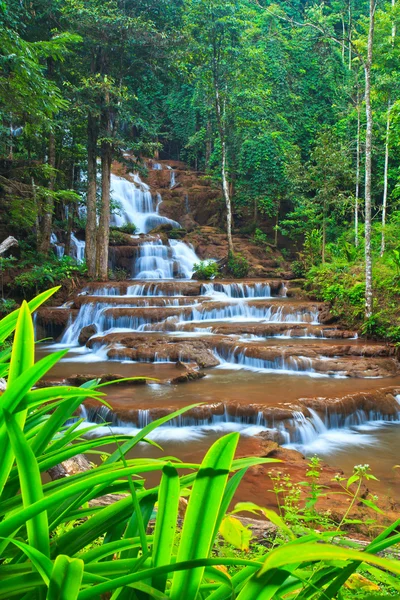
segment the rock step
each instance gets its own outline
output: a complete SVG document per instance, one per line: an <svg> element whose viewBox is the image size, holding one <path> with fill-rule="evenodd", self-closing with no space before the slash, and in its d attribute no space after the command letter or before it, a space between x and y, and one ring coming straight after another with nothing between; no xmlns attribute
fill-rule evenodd
<svg viewBox="0 0 400 600"><path fill-rule="evenodd" d="M176 330L189 332L196 331L201 334L202 329L206 329L218 335L246 335L264 338L280 336L287 338L301 338L342 339L357 339L357 334L353 331L339 329L322 325L281 323L255 323L241 322L237 323L231 322L227 323L223 322L212 324L210 328L210 323L192 323L180 323L176 325Z"/></svg>
<svg viewBox="0 0 400 600"><path fill-rule="evenodd" d="M300 398L296 403L278 403L272 407L261 404L229 403L218 402L206 404L193 408L167 424L178 427L215 425L232 422L269 428L270 439L274 439L278 442L300 442L305 434L312 432L317 435L322 428L342 428L354 426L371 420L400 421L399 387L388 387L369 392L359 392L340 397ZM98 423L109 422L118 425L132 424L140 428L157 419L168 415L176 410L179 406L154 406L147 410L139 409L131 405L127 406L123 401L119 402L116 397L109 400L112 406L111 410L90 399L85 401L87 419Z"/></svg>
<svg viewBox="0 0 400 600"><path fill-rule="evenodd" d="M105 347L107 357L112 360L129 360L137 362L183 361L196 363L203 368L213 367L225 362L227 368L235 365L254 370L290 371L294 373L306 373L317 376L340 376L364 378L369 377L383 377L395 375L400 367L394 355L394 348L387 345L348 343L336 344L329 342L319 342L307 344L293 342L281 344L261 342L249 343L234 337L213 335L198 339L151 334L111 333L103 336L92 336L87 343L88 347L95 350Z"/></svg>
<svg viewBox="0 0 400 600"><path fill-rule="evenodd" d="M120 295L149 296L153 295L170 296L180 295L187 296L199 296L203 294L207 294L206 290L222 291L230 288L232 294L243 294L243 291L258 290L269 287L272 296L282 295L286 288L285 282L280 279L259 279L255 280L247 279L242 280L228 281L213 280L209 282L181 280L161 281L142 281L130 280L118 282L92 282L83 290L83 294L94 295Z"/></svg>

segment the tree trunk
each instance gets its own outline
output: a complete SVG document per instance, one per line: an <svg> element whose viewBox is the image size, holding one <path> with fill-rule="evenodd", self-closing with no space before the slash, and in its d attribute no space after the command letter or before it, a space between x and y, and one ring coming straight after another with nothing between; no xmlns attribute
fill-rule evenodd
<svg viewBox="0 0 400 600"><path fill-rule="evenodd" d="M357 92L357 128L356 163L356 178L355 201L354 223L355 233L355 246L358 247L359 243L359 235L358 231L359 227L358 223L359 211L359 199L360 177L360 109L359 92Z"/></svg>
<svg viewBox="0 0 400 600"><path fill-rule="evenodd" d="M110 185L112 154L112 145L108 140L102 142L101 153L101 166L102 180L100 216L97 237L96 270L97 277L103 281L108 280L108 266L109 244L110 208Z"/></svg>
<svg viewBox="0 0 400 600"><path fill-rule="evenodd" d="M221 108L221 100L219 92L218 82L216 76L214 76L215 96L216 113L221 147L221 169L222 189L226 207L228 250L229 254L234 254L234 249L232 235L232 215L231 200L229 190L226 161L227 154L226 147L225 124L225 116Z"/></svg>
<svg viewBox="0 0 400 600"><path fill-rule="evenodd" d="M381 249L380 255L383 256L385 249L385 233L386 219L387 207L388 185L389 152L390 130L390 122L391 100L389 95L388 103L387 120L386 127L385 150L384 177L384 190L383 195L382 218L382 226ZM396 33L396 25L393 18L392 27L392 31L391 40L392 46L394 46ZM395 6L395 0L392 0L391 5L393 10Z"/></svg>
<svg viewBox="0 0 400 600"><path fill-rule="evenodd" d="M278 232L279 226L280 206L280 199L278 202L276 215L276 219L274 237L274 244L277 249L278 247Z"/></svg>
<svg viewBox="0 0 400 600"><path fill-rule="evenodd" d="M352 37L352 11L351 0L349 0L348 5L348 68L351 72L352 66L352 43L351 45Z"/></svg>
<svg viewBox="0 0 400 600"><path fill-rule="evenodd" d="M88 272L88 276L92 278L96 276L96 241L97 219L96 201L97 191L97 152L98 124L96 119L89 113L88 118L87 134L88 138L88 157L87 180L87 212L86 235L85 234L86 242L85 253Z"/></svg>
<svg viewBox="0 0 400 600"><path fill-rule="evenodd" d="M43 254L49 254L50 242L53 221L54 199L53 193L55 188L55 173L53 170L50 175L48 189L49 187L49 192L46 196L44 203L44 212L41 221L41 227L38 251ZM51 168L55 169L56 154L55 137L52 131L49 136L48 157L48 163Z"/></svg>
<svg viewBox="0 0 400 600"><path fill-rule="evenodd" d="M324 200L323 207L323 212L322 233L322 264L325 264L325 258L326 238L326 226L327 208L327 204L326 200Z"/></svg>
<svg viewBox="0 0 400 600"><path fill-rule="evenodd" d="M206 138L205 159L205 169L207 170L209 166L210 159L212 151L212 130L211 121L209 118L207 121L207 127L206 132L207 130Z"/></svg>
<svg viewBox="0 0 400 600"><path fill-rule="evenodd" d="M367 48L367 59L364 66L365 72L365 94L366 116L366 133L365 156L365 287L365 314L366 318L371 317L373 306L372 271L371 232L371 189L372 167L372 149L373 119L371 103L371 74L373 54L374 25L376 4L375 0L370 0L369 25Z"/></svg>
<svg viewBox="0 0 400 600"><path fill-rule="evenodd" d="M388 186L388 178L389 156L390 123L390 114L391 104L389 98L388 105L387 120L386 127L385 148L384 171L384 188L383 192L382 213L382 223L381 242L381 246L380 255L383 256L385 249L385 236L386 218L387 208Z"/></svg>

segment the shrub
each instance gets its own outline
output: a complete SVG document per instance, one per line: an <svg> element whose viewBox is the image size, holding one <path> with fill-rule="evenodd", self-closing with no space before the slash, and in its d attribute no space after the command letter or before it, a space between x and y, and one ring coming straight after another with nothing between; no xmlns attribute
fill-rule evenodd
<svg viewBox="0 0 400 600"><path fill-rule="evenodd" d="M13 311L17 308L17 303L12 299L7 299L1 298L0 301L0 317L6 316L8 314Z"/></svg>
<svg viewBox="0 0 400 600"><path fill-rule="evenodd" d="M110 245L126 245L125 234L118 229L114 228L110 228L109 237L109 241Z"/></svg>
<svg viewBox="0 0 400 600"><path fill-rule="evenodd" d="M110 229L119 231L122 233L128 234L132 235L136 233L137 229L136 225L132 223L129 223L122 226L116 227L111 227Z"/></svg>
<svg viewBox="0 0 400 600"><path fill-rule="evenodd" d="M274 462L267 458L234 458L239 438L239 433L230 433L213 443L200 465L184 463L170 456L156 459L126 458L126 454L146 439L156 427L192 408L187 407L149 424L132 437L112 435L85 439L81 420L73 417L85 397L104 402L96 379L79 387L63 386L37 389L36 384L68 351L61 350L34 362L35 348L31 313L49 297L56 288L42 294L0 322L0 345L15 331L12 350L2 352L1 360L2 375L8 378L6 391L0 396L0 437L3 450L0 477L0 536L2 552L0 598L95 600L108 597L119 598L163 598L193 600L212 598L235 598L240 599L300 597L312 600L335 597L362 562L380 568L386 584L399 591L399 582L390 573L400 574L399 562L375 556L400 541L395 524L385 530L361 552L325 542L338 537L338 530L320 534L312 528L299 538L278 514L249 502L237 504L231 515L245 511L263 515L278 527L281 543L269 550L260 547L255 558L248 554L243 556L215 545L218 530L231 547L242 549L252 535L238 519L226 513L241 480L249 466ZM42 476L49 469L79 454L98 453L103 445L111 449L99 467L44 484ZM320 493L318 466L311 464L316 473L312 478L309 496L311 509L316 495ZM184 492L189 498L182 528L178 529L179 501ZM159 470L161 483L146 489L146 474ZM116 494L115 502L107 506L91 502L108 493ZM156 503L158 507L151 535L146 531Z"/></svg>
<svg viewBox="0 0 400 600"><path fill-rule="evenodd" d="M260 246L265 246L267 243L267 235L261 229L257 228L254 233L253 239L254 243L255 243Z"/></svg>
<svg viewBox="0 0 400 600"><path fill-rule="evenodd" d="M304 264L302 261L298 260L297 261L293 261L291 264L291 269L296 278L301 278L305 277L306 273L306 269Z"/></svg>
<svg viewBox="0 0 400 600"><path fill-rule="evenodd" d="M185 229L179 228L172 228L168 233L168 237L171 239L181 239L185 236L187 232Z"/></svg>
<svg viewBox="0 0 400 600"><path fill-rule="evenodd" d="M243 278L247 276L249 271L249 263L243 255L239 254L233 254L231 253L228 258L227 268L228 272L236 278Z"/></svg>
<svg viewBox="0 0 400 600"><path fill-rule="evenodd" d="M31 292L37 292L44 291L51 284L57 283L64 280L72 280L86 273L86 264L81 264L77 265L73 259L69 256L65 256L60 260L49 260L41 264L37 265L15 277L14 282L15 287L21 291L25 295L30 295Z"/></svg>
<svg viewBox="0 0 400 600"><path fill-rule="evenodd" d="M215 278L219 273L219 267L217 263L213 261L201 261L193 266L194 270L193 277L199 280L209 280Z"/></svg>

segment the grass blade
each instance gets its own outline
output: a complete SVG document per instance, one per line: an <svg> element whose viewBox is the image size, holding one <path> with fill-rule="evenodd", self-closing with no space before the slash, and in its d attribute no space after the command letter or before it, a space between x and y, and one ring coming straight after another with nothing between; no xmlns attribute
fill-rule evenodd
<svg viewBox="0 0 400 600"><path fill-rule="evenodd" d="M217 440L207 453L196 476L185 517L177 559L178 563L208 557L214 540L215 530L219 515L220 508L224 495L226 485L240 434L232 433ZM187 600L192 600L196 598L205 568L199 568L189 572L185 571L179 572L174 575L170 596L172 600L179 600L183 598ZM207 527L204 526L204 518L207 514Z"/></svg>
<svg viewBox="0 0 400 600"><path fill-rule="evenodd" d="M79 595L83 574L84 563L81 559L75 558L70 559L67 555L58 555L55 561L51 576L46 600L76 600Z"/></svg>
<svg viewBox="0 0 400 600"><path fill-rule="evenodd" d="M180 490L180 485L178 473L174 467L168 465L164 467L160 487L158 503L158 510L156 520L154 535L153 558L153 563L155 567L165 565L170 563L175 536L178 514ZM166 573L154 578L152 583L155 588L164 591L167 578Z"/></svg>
<svg viewBox="0 0 400 600"><path fill-rule="evenodd" d="M43 500L43 494L39 468L37 464L36 459L29 445L26 441L13 416L6 413L5 416L7 430L12 449L16 457L20 483L22 500L24 509L28 509L34 504ZM31 519L27 519L26 522L29 544L35 548L46 556L50 554L49 546L47 513L45 509L33 515Z"/></svg>

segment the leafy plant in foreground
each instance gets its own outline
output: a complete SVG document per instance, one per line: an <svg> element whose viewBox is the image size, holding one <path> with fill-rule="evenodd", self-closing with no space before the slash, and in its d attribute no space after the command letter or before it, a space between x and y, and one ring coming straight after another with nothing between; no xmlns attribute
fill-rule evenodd
<svg viewBox="0 0 400 600"><path fill-rule="evenodd" d="M233 598L244 600L334 598L362 562L384 570L386 578L398 590L400 585L388 572L400 574L399 562L374 556L378 552L400 542L399 521L383 532L362 552L323 543L329 535L311 532L299 539L276 514L248 502L237 506L234 513L249 510L271 519L288 539L287 543L257 558L214 556L214 543L219 530L227 529L227 510L248 467L272 460L255 458L234 459L239 434L231 433L214 443L200 465L180 462L170 456L162 459L129 458L128 454L139 442L146 442L153 429L187 410L183 409L148 425L132 437L111 435L102 438L86 439L85 434L94 433L96 426L84 424L82 419L71 419L87 396L105 403L102 386L93 380L80 387L64 386L37 389L36 384L65 353L62 349L34 363L34 342L31 312L52 294L50 290L0 321L0 344L15 330L12 351L5 351L0 357L1 376L7 376L7 389L0 397L0 435L3 452L0 476L0 600L13 598L28 600L88 600L109 597L113 600L145 600L150 598L180 600L223 600ZM43 483L42 474L55 465L78 454L105 453L100 449L111 444L115 447L97 468L62 479ZM184 492L190 496L181 531L177 527L179 499ZM118 500L106 506L97 505L91 501L110 493L117 494ZM160 485L146 488L144 476L159 471L161 478ZM157 502L154 532L150 534L147 527ZM220 570L221 564L230 567L230 573Z"/></svg>

